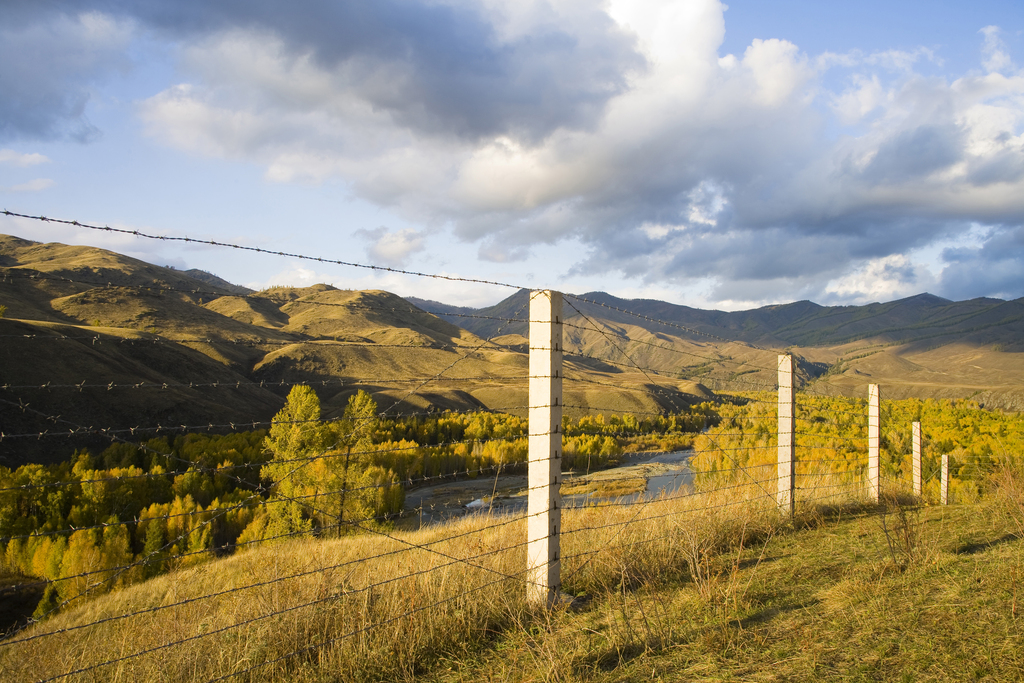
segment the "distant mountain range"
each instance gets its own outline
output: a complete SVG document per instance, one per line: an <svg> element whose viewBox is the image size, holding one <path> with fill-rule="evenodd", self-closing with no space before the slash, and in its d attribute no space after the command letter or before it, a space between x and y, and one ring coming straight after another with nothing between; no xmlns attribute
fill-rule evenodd
<svg viewBox="0 0 1024 683"><path fill-rule="evenodd" d="M102 249L38 243L0 235L0 305L6 307L0 323L0 432L0 464L65 458L72 447L109 445L111 437L137 439L188 432L181 426L222 431L271 419L293 382L316 386L327 416L339 416L349 396L359 388L373 392L381 406L397 412L443 409L492 409L523 413L526 404L527 338L527 313L528 293L525 289L492 307L472 309L374 291L344 291L325 285L254 292L202 271L160 267ZM801 302L738 312L705 311L652 300L626 300L598 292L566 299L566 406L570 411L661 412L730 392L774 387L776 355L782 348L795 355L799 380L815 391L864 396L867 382L883 384L883 397L971 397L987 405L1019 410L1024 407L1024 302L987 299L953 302L925 294L899 301L865 306L827 307Z"/></svg>
<svg viewBox="0 0 1024 683"><path fill-rule="evenodd" d="M858 306L824 306L805 301L734 312L709 311L648 299L622 299L603 292L594 292L566 299L566 316L586 319L591 326L614 332L626 331L633 340L647 334L672 350L635 349L652 366L664 373L691 373L713 389L724 389L738 381L770 384L772 360L762 353L757 361L750 360L756 349L786 350L797 357L799 374L818 391L864 396L868 382L883 385L884 397L971 398L986 406L1024 411L1024 298L1011 301L987 298L955 302L926 293L896 301ZM492 307L473 309L413 298L408 299L420 308L450 320L479 335L526 333L526 324L498 322L523 310L529 293L522 290ZM692 343L732 359L704 372L696 362L684 361ZM576 342L599 357L609 358L619 351L587 334L578 335Z"/></svg>
<svg viewBox="0 0 1024 683"><path fill-rule="evenodd" d="M622 299L603 292L590 292L571 302L581 313L621 324L641 324L652 331L679 335L696 340L715 338L777 348L792 346L835 346L868 339L881 343L906 344L926 340L955 341L985 345L996 344L1024 349L1024 298L1011 301L986 298L955 302L926 293L896 301L858 306L822 306L807 300L737 312L709 311L648 299ZM406 299L423 310L442 316L467 315L506 317L523 306L529 295L525 289L494 306L477 309L458 307L412 297ZM500 323L482 318L467 318L459 325L483 336L494 334ZM527 327L521 324L509 326L506 331L524 334ZM671 323L666 326L653 320Z"/></svg>

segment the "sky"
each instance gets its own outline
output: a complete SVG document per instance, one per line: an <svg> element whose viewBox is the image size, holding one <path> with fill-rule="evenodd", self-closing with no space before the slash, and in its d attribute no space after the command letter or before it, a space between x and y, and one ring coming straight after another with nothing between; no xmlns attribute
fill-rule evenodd
<svg viewBox="0 0 1024 683"><path fill-rule="evenodd" d="M887 301L926 292L953 299L1024 297L1024 3L1014 0L824 3L819 0L405 0L309 0L299 5L261 0L5 0L0 5L0 209L160 234L217 240L290 253L581 293L594 290L729 311L805 299L835 306ZM472 307L494 304L510 291L194 245L181 245L0 216L0 232L38 241L98 246L176 268L200 268L253 288L326 282L342 288L378 289Z"/></svg>

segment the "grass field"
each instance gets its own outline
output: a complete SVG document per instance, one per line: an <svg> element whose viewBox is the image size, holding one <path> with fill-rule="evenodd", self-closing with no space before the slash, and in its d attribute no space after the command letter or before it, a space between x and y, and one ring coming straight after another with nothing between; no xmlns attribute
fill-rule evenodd
<svg viewBox="0 0 1024 683"><path fill-rule="evenodd" d="M817 681L1017 681L1024 677L1020 592L1024 575L1024 543L983 506L930 507L913 513L913 526L920 535L913 560L905 568L893 560L878 515L866 510L822 516L813 524L724 555L717 572L708 582L653 582L633 590L609 592L580 612L561 611L531 630L508 633L469 662L453 661L450 669L423 679L443 681Z"/></svg>
<svg viewBox="0 0 1024 683"><path fill-rule="evenodd" d="M283 543L176 572L101 597L20 634L15 640L63 629L61 633L0 646L0 669L4 680L44 680L81 669L67 680L209 680L237 674L236 680L326 681L427 680L445 681L822 680L1021 680L1023 664L1019 595L1024 568L1020 487L1005 486L976 505L923 506L895 497L879 507L851 501L833 505L805 504L793 522L782 521L757 487L657 501L644 505L566 510L563 533L563 589L574 600L548 613L524 603L525 532L523 519L479 516L412 532Z"/></svg>

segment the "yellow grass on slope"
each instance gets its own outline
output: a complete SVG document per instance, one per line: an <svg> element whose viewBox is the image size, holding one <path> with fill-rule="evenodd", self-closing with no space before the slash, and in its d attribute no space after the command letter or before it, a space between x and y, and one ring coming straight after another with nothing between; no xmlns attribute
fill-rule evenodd
<svg viewBox="0 0 1024 683"><path fill-rule="evenodd" d="M4 680L204 681L237 674L239 680L409 680L448 661L465 657L504 631L529 627L535 616L525 601L525 522L524 518L476 516L414 532L373 533L333 540L299 540L251 550L223 560L183 570L105 596L26 631L0 647L0 671ZM608 502L601 506L564 511L562 589L574 595L599 595L619 588L689 577L707 583L721 550L770 535L779 521L773 503L759 486L746 485L722 491L627 505Z"/></svg>

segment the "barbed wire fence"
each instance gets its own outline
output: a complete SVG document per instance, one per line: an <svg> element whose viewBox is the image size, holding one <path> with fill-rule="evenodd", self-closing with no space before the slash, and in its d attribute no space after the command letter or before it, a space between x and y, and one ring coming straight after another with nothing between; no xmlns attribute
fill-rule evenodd
<svg viewBox="0 0 1024 683"><path fill-rule="evenodd" d="M771 529L804 509L880 498L882 491L902 490L911 478L895 459L883 465L872 450L886 431L906 429L884 400L869 414L868 400L844 398L845 388L820 379L804 391L795 388L791 356L752 345L744 358L683 347L600 320L593 310L605 309L671 330L724 342L731 340L582 297L535 290L511 317L439 312L438 317L483 319L495 324L495 333L467 343L436 342L427 349L443 355L436 373L422 376L173 381L43 377L41 382L0 383L0 404L48 427L0 433L0 442L54 441L88 436L132 457L135 464L107 468L87 457L51 473L42 468L12 471L0 484L0 498L23 522L2 518L8 566L31 545L32 579L13 588L49 593L33 620L0 639L0 656L11 668L50 656L46 667L27 674L41 681L125 677L156 670L189 671L198 680L244 679L386 654L412 667L448 628L468 638L529 619L538 604L554 606L610 583L643 578L653 555L698 580L712 551L694 539L697 521L754 515ZM223 403L225 391L284 390L311 386L351 394L360 389L387 406L372 414L202 423L85 425L36 405L40 395L97 401L131 392L216 392ZM91 332L50 329L3 335L4 343L141 346L186 344L271 349L280 347L425 350L422 345L319 339L277 331L261 336ZM509 283L394 269L185 237L168 237L4 211L5 215L127 234L519 290ZM436 386L492 385L508 397L507 404L444 410L425 409L423 396ZM5 267L3 281L34 280L194 298L196 303L218 292L153 283L152 288L44 274L17 273ZM276 428L329 431L334 440L299 453L268 454L263 441ZM249 451L200 457L186 447L206 437L249 435ZM509 355L508 374L449 374L484 350ZM71 518L74 499L112 500L120 515ZM531 328L526 354L493 341L514 326ZM352 461L392 464L382 476L356 481L347 478ZM352 310L421 316L415 307L310 302ZM502 431L473 433L470 423L484 415L501 423ZM148 601L130 586L148 578L164 597ZM203 479L222 483L220 497L197 501ZM414 435L416 428L442 417L453 430ZM421 642L398 646L412 621L424 627ZM398 489L412 503L395 510L379 504ZM680 382L698 382L712 390L698 399L680 390ZM251 642L242 659L223 654L226 645ZM370 501L347 516L346 500ZM170 502L143 505L156 490ZM262 546L287 549L288 554L251 552ZM74 554L81 562L53 563L52 557ZM203 572L211 558L222 558L218 572ZM547 314L526 307L546 297ZM926 487L939 475L933 467L923 479ZM267 640L267 628L284 635Z"/></svg>

